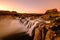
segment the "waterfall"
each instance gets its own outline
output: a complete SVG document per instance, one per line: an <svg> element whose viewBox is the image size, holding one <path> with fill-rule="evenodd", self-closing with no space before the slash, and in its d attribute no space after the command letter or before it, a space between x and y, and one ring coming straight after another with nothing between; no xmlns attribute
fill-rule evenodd
<svg viewBox="0 0 60 40"><path fill-rule="evenodd" d="M41 18L36 18L38 19L31 20L29 16L28 18L21 19L25 21L22 21L25 26L27 29L26 33L30 35L28 36L32 36L33 33L32 33L34 29L35 27L36 29L38 23L39 25L43 22L48 23L50 23L50 21L47 21Z"/></svg>
<svg viewBox="0 0 60 40"><path fill-rule="evenodd" d="M28 36L32 36L33 33L32 33L34 29L35 27L36 29L38 22L39 24L39 25L43 22L47 23L51 23L49 21L45 21L45 20L39 18L31 20L30 18L32 17L28 17L27 19L27 17L23 19L18 17L15 17L15 20L12 16L10 17L9 16L2 18L0 21L0 37L1 37L12 34L17 33L27 32L25 33L30 35Z"/></svg>

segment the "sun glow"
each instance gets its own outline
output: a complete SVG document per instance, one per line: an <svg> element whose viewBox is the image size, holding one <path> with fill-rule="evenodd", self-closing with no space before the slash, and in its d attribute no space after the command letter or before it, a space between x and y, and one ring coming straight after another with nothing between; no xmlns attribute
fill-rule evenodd
<svg viewBox="0 0 60 40"><path fill-rule="evenodd" d="M11 11L15 11L21 13L27 13L29 12L22 9L16 9L9 6L0 5L0 10Z"/></svg>
<svg viewBox="0 0 60 40"><path fill-rule="evenodd" d="M14 8L9 6L4 5L0 5L0 10L11 11L15 11L21 13L27 13L27 12L21 9Z"/></svg>
<svg viewBox="0 0 60 40"><path fill-rule="evenodd" d="M0 5L0 10L6 10L13 11L11 9L6 6Z"/></svg>
<svg viewBox="0 0 60 40"><path fill-rule="evenodd" d="M37 1L33 0L0 0L0 10L15 11L19 13L45 13L46 10L53 9L55 8L59 10L60 12L60 0L45 0L47 1L43 0L40 1L36 0Z"/></svg>

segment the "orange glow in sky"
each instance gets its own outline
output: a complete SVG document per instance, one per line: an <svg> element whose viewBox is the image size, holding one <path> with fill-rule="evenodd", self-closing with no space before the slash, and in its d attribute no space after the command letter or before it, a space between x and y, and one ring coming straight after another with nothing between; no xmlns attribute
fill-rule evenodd
<svg viewBox="0 0 60 40"><path fill-rule="evenodd" d="M46 10L51 9L57 8L60 12L60 0L0 0L0 10L7 10L12 11L16 11L20 13L44 13Z"/></svg>

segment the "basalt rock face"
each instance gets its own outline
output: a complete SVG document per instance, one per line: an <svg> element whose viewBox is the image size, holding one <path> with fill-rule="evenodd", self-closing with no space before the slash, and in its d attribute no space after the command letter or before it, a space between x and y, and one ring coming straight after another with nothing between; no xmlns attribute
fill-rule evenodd
<svg viewBox="0 0 60 40"><path fill-rule="evenodd" d="M45 23L41 23L44 25L40 25L37 29L36 27L35 33L34 40L60 40L60 20L59 22L60 18L60 12L58 11L56 10L58 9L54 9L50 10L47 10L45 14L41 16L39 16L46 20L49 20L51 22L46 24Z"/></svg>
<svg viewBox="0 0 60 40"><path fill-rule="evenodd" d="M50 21L50 23L46 23L42 22L43 23L37 24L39 25L35 28L33 37L28 36L30 35L25 35L21 34L24 36L20 36L20 33L14 34L9 35L11 36L7 36L2 39L7 40L60 40L60 12L56 9L50 9L52 10L47 10L45 14L20 14L14 11L13 12L5 11L0 11L0 21L5 18L4 17L5 15L7 19L12 18L10 19L16 19L14 18L18 17L23 19L27 17L27 18L31 17L31 20L33 20L39 17L39 18L43 18L42 19ZM7 21L10 22L8 20ZM8 16L7 17L7 15L8 15ZM1 27L1 26L0 25L0 27ZM9 17L9 18L8 18L8 17Z"/></svg>

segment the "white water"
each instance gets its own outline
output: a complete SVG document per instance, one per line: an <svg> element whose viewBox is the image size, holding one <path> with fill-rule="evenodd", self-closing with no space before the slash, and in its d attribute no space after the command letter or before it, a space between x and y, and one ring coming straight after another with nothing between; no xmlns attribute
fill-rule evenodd
<svg viewBox="0 0 60 40"><path fill-rule="evenodd" d="M35 27L36 29L38 22L39 24L39 25L44 22L46 23L50 23L50 21L43 20L42 18L34 19L35 20L30 20L30 17L26 19L29 19L24 21L26 22L25 23L27 22L25 21L29 21L27 25L26 26L28 30L27 29L27 34L29 34L29 36L32 36L33 33L32 33L34 29Z"/></svg>
<svg viewBox="0 0 60 40"><path fill-rule="evenodd" d="M16 19L13 19L12 17L9 17L9 16L3 19L2 17L2 20L0 20L0 37L3 37L7 35L14 34L14 33L21 33L21 32L26 32L26 34L29 34L29 36L32 36L32 31L33 31L33 29L37 26L38 23L45 22L45 23L51 23L49 21L46 21L38 18L38 19L30 20L30 17L29 18L25 18L26 19L18 18L17 16ZM27 21L29 21L27 22ZM26 24L27 23L27 24Z"/></svg>

